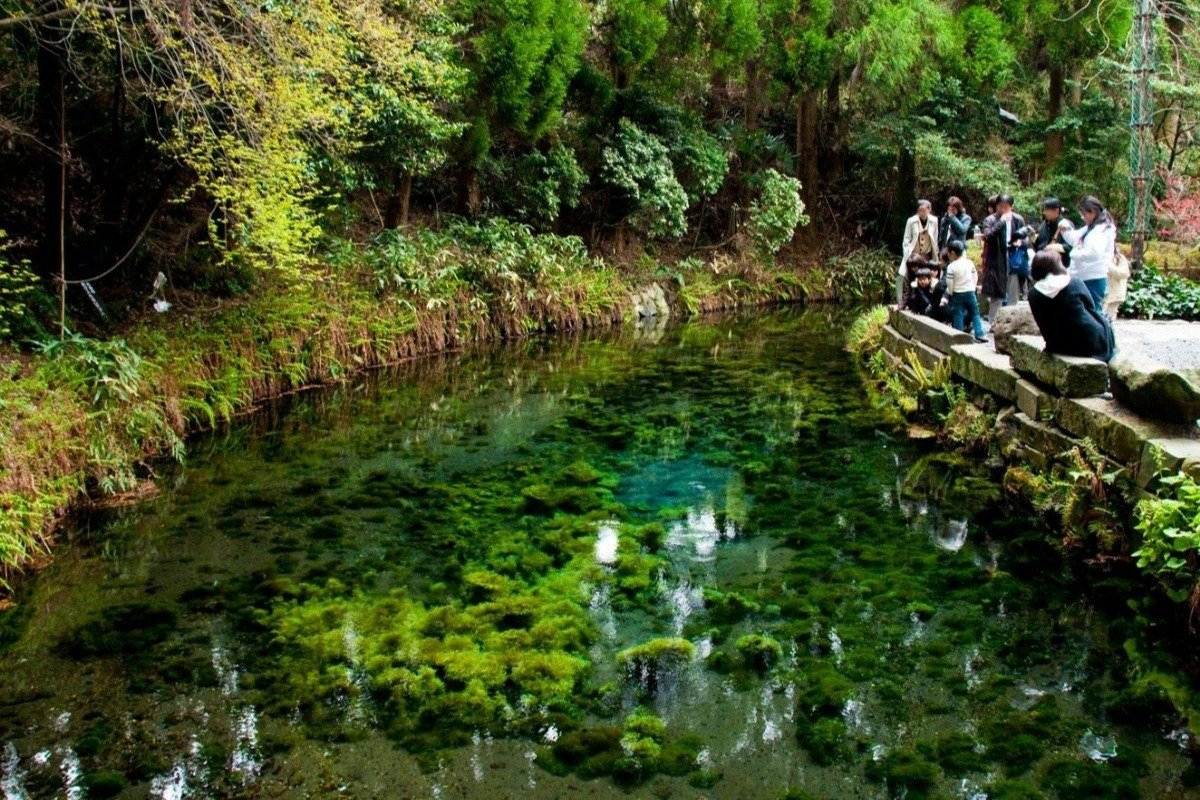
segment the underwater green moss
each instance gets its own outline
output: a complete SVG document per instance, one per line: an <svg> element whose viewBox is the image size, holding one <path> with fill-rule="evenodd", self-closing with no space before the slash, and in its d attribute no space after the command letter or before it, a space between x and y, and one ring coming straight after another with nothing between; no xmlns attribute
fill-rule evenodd
<svg viewBox="0 0 1200 800"><path fill-rule="evenodd" d="M742 658L745 665L750 669L761 673L769 671L780 662L783 656L783 649L780 643L773 637L758 633L752 633L741 636L735 643L735 647Z"/></svg>

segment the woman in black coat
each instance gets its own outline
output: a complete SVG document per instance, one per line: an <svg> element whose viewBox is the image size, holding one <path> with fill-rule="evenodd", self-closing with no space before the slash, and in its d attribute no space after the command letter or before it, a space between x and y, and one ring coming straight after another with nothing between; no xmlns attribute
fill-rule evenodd
<svg viewBox="0 0 1200 800"><path fill-rule="evenodd" d="M1031 275L1034 285L1029 294L1030 309L1046 343L1045 352L1063 355L1095 358L1107 362L1115 355L1115 338L1111 323L1096 306L1091 293L1080 279L1071 277L1062 264L1060 254L1047 250L1036 254L1032 262Z"/></svg>

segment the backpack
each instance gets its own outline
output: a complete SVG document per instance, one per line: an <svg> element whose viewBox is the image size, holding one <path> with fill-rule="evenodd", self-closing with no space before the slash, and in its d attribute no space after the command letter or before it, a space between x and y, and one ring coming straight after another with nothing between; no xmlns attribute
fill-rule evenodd
<svg viewBox="0 0 1200 800"><path fill-rule="evenodd" d="M1008 270L1010 274L1015 274L1023 278L1030 278L1030 261L1029 252L1027 248L1022 245L1010 250L1008 261Z"/></svg>

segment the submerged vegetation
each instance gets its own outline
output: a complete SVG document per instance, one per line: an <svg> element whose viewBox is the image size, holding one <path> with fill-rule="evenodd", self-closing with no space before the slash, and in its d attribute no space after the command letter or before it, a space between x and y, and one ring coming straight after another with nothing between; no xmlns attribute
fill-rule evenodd
<svg viewBox="0 0 1200 800"><path fill-rule="evenodd" d="M831 797L857 791L941 797L965 783L998 796L1152 796L1192 779L1188 758L1165 734L1190 737L1192 679L1186 658L1165 643L1156 608L1125 605L1137 584L1117 573L1100 581L1075 571L1033 518L1012 505L977 461L944 453L925 455L883 433L836 332L843 318L809 313L670 329L656 345L631 332L616 338L548 341L408 367L400 379L300 399L262 435L249 419L195 445L187 468L139 509L108 511L97 545L40 573L0 627L0 692L23 698L0 725L26 789L63 779L32 756L71 745L87 784L143 791L177 772L216 797L384 783L419 794L455 779L477 793L559 794L586 780L589 792L646 795L706 788L724 794ZM55 681L45 694L23 694L34 674ZM356 757L385 752L364 776Z"/></svg>

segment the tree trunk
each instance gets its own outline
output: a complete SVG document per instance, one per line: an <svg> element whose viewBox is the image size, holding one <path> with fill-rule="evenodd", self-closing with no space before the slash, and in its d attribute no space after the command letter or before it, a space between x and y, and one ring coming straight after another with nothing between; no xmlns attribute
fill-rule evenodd
<svg viewBox="0 0 1200 800"><path fill-rule="evenodd" d="M1183 72L1182 54L1180 44L1185 33L1186 23L1181 10L1174 7L1173 3L1164 3L1163 15L1168 34L1174 76L1182 76ZM1168 162L1173 165L1176 154L1176 148L1180 138L1181 110L1179 100L1173 99L1164 111L1163 119L1158 138L1159 142L1168 146Z"/></svg>
<svg viewBox="0 0 1200 800"><path fill-rule="evenodd" d="M383 223L385 228L395 228L408 222L411 192L413 183L413 176L407 173L402 175L394 185L394 189L390 196L384 211Z"/></svg>
<svg viewBox="0 0 1200 800"><path fill-rule="evenodd" d="M1065 90L1065 69L1060 65L1053 65L1049 71L1048 122L1051 126L1058 121L1062 113ZM1047 172L1056 164L1062 154L1064 146L1063 131L1051 129L1046 133L1044 165Z"/></svg>
<svg viewBox="0 0 1200 800"><path fill-rule="evenodd" d="M796 113L796 173L801 181L801 195L806 205L811 208L815 205L819 180L818 161L816 149L817 137L817 91L807 90L797 96Z"/></svg>
<svg viewBox="0 0 1200 800"><path fill-rule="evenodd" d="M835 70L826 88L825 112L819 149L819 154L822 165L821 174L827 183L834 183L841 179L843 166L841 154L842 133L841 84L840 74Z"/></svg>
<svg viewBox="0 0 1200 800"><path fill-rule="evenodd" d="M44 146L43 184L43 234L42 251L39 266L42 277L49 284L61 276L65 259L64 244L66 224L66 126L64 80L65 72L61 49L53 43L61 37L60 31L41 26L36 32L37 46L37 101L40 137Z"/></svg>

